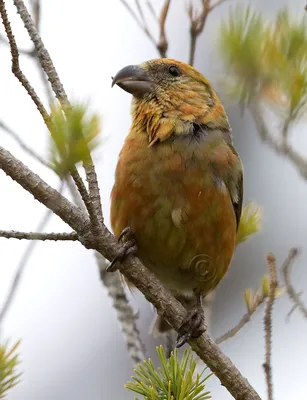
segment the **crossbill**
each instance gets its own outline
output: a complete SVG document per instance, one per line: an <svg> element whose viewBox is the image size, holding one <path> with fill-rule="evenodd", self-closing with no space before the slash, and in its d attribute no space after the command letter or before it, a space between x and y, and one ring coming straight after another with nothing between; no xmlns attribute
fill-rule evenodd
<svg viewBox="0 0 307 400"><path fill-rule="evenodd" d="M154 59L139 65L130 65L119 71L113 79L113 84L132 94L132 125L119 156L111 198L111 226L117 238L130 232L130 238L112 265L134 251L146 267L151 270L172 293L187 308L187 314L178 333L177 347L182 346L188 339L198 337L205 329L202 301L216 286L224 276L230 264L236 245L236 236L242 210L243 184L242 163L233 145L230 124L220 100L207 79L190 65L171 59ZM171 327L158 317L156 330L165 331Z"/></svg>

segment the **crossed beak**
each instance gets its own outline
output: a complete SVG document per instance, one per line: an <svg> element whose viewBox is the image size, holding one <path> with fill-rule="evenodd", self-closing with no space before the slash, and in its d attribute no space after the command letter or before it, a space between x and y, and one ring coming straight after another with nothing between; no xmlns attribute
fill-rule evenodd
<svg viewBox="0 0 307 400"><path fill-rule="evenodd" d="M112 88L115 84L124 90L129 93L136 97L141 97L148 93L152 91L153 87L153 83L150 79L149 74L137 65L130 65L125 67L118 72L113 79L112 84Z"/></svg>

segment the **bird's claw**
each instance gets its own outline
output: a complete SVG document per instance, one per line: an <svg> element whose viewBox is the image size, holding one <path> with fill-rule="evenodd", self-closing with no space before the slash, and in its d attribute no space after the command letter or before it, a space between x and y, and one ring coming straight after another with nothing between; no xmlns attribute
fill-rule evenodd
<svg viewBox="0 0 307 400"><path fill-rule="evenodd" d="M116 264L121 262L127 257L130 255L135 255L137 251L137 247L135 238L132 231L130 227L126 227L121 233L118 238L118 242L122 241L122 240L126 235L128 238L122 246L118 253L107 268L106 271L109 272L113 272L117 270L118 268Z"/></svg>
<svg viewBox="0 0 307 400"><path fill-rule="evenodd" d="M176 343L176 347L179 348L191 339L195 339L199 337L207 329L205 324L204 311L202 305L197 304L196 306L187 311L187 313L179 329Z"/></svg>

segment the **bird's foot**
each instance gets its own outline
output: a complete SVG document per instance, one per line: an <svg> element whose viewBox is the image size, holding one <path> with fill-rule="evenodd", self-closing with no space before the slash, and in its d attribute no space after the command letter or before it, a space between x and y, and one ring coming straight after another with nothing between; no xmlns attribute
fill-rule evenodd
<svg viewBox="0 0 307 400"><path fill-rule="evenodd" d="M191 339L195 339L199 337L207 328L205 322L204 312L200 296L197 300L197 304L187 311L187 313L178 331L178 335L176 343L176 347L178 348L182 346Z"/></svg>
<svg viewBox="0 0 307 400"><path fill-rule="evenodd" d="M117 263L121 263L124 259L130 255L135 255L137 251L137 247L135 238L133 233L130 227L126 227L121 233L118 238L118 242L122 242L125 237L125 241L122 246L118 253L107 268L107 272L113 272L117 270L119 266L116 266Z"/></svg>

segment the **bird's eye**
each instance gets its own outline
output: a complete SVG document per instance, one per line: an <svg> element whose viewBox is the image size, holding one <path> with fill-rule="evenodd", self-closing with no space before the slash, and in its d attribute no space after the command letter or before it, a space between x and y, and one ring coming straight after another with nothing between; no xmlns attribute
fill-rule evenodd
<svg viewBox="0 0 307 400"><path fill-rule="evenodd" d="M170 66L169 68L169 72L172 76L176 77L180 76L180 72L178 68L175 66Z"/></svg>

